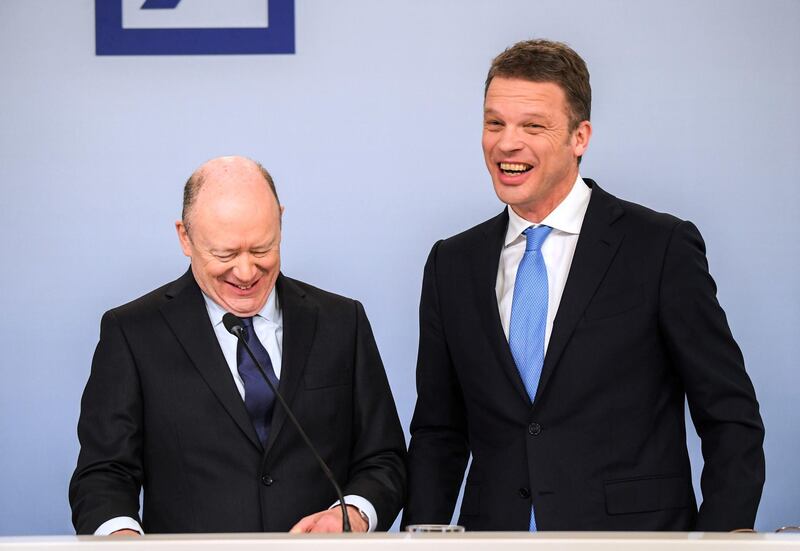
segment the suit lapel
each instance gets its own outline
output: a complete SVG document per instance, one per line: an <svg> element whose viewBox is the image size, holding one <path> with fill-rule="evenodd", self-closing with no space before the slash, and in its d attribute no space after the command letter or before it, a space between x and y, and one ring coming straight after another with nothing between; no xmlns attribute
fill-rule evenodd
<svg viewBox="0 0 800 551"><path fill-rule="evenodd" d="M611 224L623 214L622 207L617 199L602 190L592 180L584 179L593 189L576 248L570 270L554 322L544 362L542 374L536 395L537 399L541 396L575 328L593 295L596 291L615 255L623 237L613 229Z"/></svg>
<svg viewBox="0 0 800 551"><path fill-rule="evenodd" d="M209 319L202 294L189 269L182 277L169 286L166 292L167 302L161 307L161 311L168 324L198 371L228 413L251 442L261 450L261 446L221 350L215 333Z"/></svg>
<svg viewBox="0 0 800 551"><path fill-rule="evenodd" d="M318 314L317 306L295 282L281 274L276 283L283 319L282 362L279 391L290 406L302 378L314 339ZM270 428L270 434L266 447L265 454L269 453L286 420L286 412L280 403L276 403Z"/></svg>
<svg viewBox="0 0 800 551"><path fill-rule="evenodd" d="M484 329L490 344L499 363L512 385L526 403L530 405L530 399L512 356L508 342L502 327L495 290L500 256L503 248L508 224L508 214L505 208L502 213L489 221L484 232L484 239L480 246L473 250L474 257L471 264L477 268L474 273L475 279L475 295L478 301L478 309Z"/></svg>

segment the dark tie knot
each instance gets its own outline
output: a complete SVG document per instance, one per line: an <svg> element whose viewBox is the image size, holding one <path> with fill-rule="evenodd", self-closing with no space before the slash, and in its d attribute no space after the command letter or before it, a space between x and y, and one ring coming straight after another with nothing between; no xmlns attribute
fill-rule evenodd
<svg viewBox="0 0 800 551"><path fill-rule="evenodd" d="M245 329L244 334L244 338L249 342L250 335L254 334L253 321L253 317L243 317L239 319L241 319L242 325Z"/></svg>
<svg viewBox="0 0 800 551"><path fill-rule="evenodd" d="M526 237L526 252L540 250L542 245L552 230L552 228L544 225L526 228L523 233Z"/></svg>

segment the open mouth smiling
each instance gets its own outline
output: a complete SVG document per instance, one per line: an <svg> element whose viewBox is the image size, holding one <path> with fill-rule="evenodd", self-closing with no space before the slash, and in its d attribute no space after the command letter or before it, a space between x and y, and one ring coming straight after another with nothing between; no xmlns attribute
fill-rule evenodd
<svg viewBox="0 0 800 551"><path fill-rule="evenodd" d="M530 171L534 166L526 163L513 163L501 162L496 164L501 172L507 175L512 176L522 174Z"/></svg>
<svg viewBox="0 0 800 551"><path fill-rule="evenodd" d="M228 282L227 283L233 287L234 287L242 291L246 291L250 289L259 282L258 281L258 280L248 285L241 285Z"/></svg>

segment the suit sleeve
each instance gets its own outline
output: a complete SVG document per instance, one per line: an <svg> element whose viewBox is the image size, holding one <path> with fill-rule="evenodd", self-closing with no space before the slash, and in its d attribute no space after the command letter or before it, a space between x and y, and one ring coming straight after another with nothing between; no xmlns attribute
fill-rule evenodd
<svg viewBox="0 0 800 551"><path fill-rule="evenodd" d="M388 530L402 507L405 496L406 480L405 463L406 445L392 394L371 328L362 305L354 300L356 311L356 340L354 364L354 408L353 429L354 439L347 483L342 493L360 496L369 501L375 509L378 521L376 530L383 531Z"/></svg>
<svg viewBox="0 0 800 551"><path fill-rule="evenodd" d="M141 453L142 447L142 413L141 390L132 355L121 329L112 312L107 312L102 319L100 339L93 358L91 373L82 397L78 433L81 448L76 469L70 482L69 493L73 524L78 534L92 534L101 524L115 517L129 517L139 522L139 497L143 476Z"/></svg>
<svg viewBox="0 0 800 551"><path fill-rule="evenodd" d="M742 354L731 333L725 315L716 298L716 286L708 271L704 243L696 227L688 222L680 222L674 229L666 254L660 289L660 324L671 359L682 377L693 422L701 440L704 463L701 481L703 499L695 529L701 531L722 531L753 527L765 477L765 463L763 449L764 430L753 386L745 370Z"/></svg>
<svg viewBox="0 0 800 551"><path fill-rule="evenodd" d="M451 521L469 455L466 415L461 388L456 375L444 331L441 313L437 267L440 242L434 245L425 266L420 305L420 332L417 365L417 401L411 425L411 439L408 462L409 478L409 497L401 524L435 523L446 524Z"/></svg>

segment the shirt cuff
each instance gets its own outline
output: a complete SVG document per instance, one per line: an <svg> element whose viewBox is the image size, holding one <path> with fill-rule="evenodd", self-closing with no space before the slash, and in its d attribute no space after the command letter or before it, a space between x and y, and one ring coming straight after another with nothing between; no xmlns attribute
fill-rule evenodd
<svg viewBox="0 0 800 551"><path fill-rule="evenodd" d="M109 520L100 525L94 533L95 536L107 536L119 530L128 529L136 531L143 535L144 534L143 530L138 522L132 518L128 517L124 517L116 517Z"/></svg>
<svg viewBox="0 0 800 551"><path fill-rule="evenodd" d="M377 514L375 509L371 503L367 499L357 495L346 495L344 498L344 504L354 506L366 515L368 519L368 532L372 532L375 531L377 524ZM340 502L337 500L330 508L338 506Z"/></svg>

